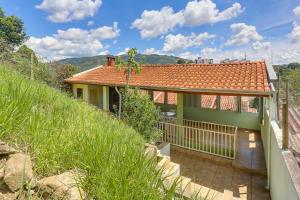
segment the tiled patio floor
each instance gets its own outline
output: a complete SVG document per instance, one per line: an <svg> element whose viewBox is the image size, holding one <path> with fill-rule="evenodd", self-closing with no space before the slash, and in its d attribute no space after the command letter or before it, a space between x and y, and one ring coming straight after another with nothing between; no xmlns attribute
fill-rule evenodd
<svg viewBox="0 0 300 200"><path fill-rule="evenodd" d="M255 171L265 170L264 158L259 133L257 133L245 130L239 130L238 149L239 153L235 164L221 164L206 158L194 154L190 154L172 149L171 154L171 161L180 164L181 175L189 177L194 182L217 191L221 193L215 195L215 199L220 199L217 197L221 197L225 190L233 192L233 196L237 199L258 200L269 200L270 198L269 192L265 188L267 181L267 177L264 175L258 175ZM236 168L236 164L240 168L250 168L250 170L241 170ZM255 173L251 173L251 169L254 169Z"/></svg>
<svg viewBox="0 0 300 200"><path fill-rule="evenodd" d="M244 129L239 129L238 132L238 141L237 143L238 149L237 153L236 158L233 163L233 165L239 168L244 168L251 169L249 170L263 175L267 175L267 170L266 170L264 153L263 146L259 132L252 131Z"/></svg>

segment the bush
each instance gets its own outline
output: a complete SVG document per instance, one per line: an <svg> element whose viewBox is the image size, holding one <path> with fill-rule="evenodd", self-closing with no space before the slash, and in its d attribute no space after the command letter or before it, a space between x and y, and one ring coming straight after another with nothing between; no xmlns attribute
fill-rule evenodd
<svg viewBox="0 0 300 200"><path fill-rule="evenodd" d="M156 127L157 123L160 118L160 111L151 100L149 96L144 94L138 89L130 90L126 93L124 89L121 93L123 97L122 100L122 109L121 118L138 132L149 142L153 142L158 139L160 135L160 131Z"/></svg>

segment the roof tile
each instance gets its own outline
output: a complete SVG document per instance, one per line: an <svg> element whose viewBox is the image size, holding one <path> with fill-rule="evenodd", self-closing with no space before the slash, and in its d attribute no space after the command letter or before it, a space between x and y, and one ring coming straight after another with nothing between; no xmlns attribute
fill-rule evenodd
<svg viewBox="0 0 300 200"><path fill-rule="evenodd" d="M216 89L220 91L231 91L232 93L236 93L240 90L253 92L253 94L260 92L264 92L268 93L270 90L268 76L265 62L247 62L249 63L219 64L204 64L164 65L143 65L140 75L133 73L131 77L130 84L131 86L160 88L176 91L179 89L183 89L187 90ZM122 86L126 84L126 78L125 80L124 70L117 70L113 67L107 66L97 68L65 80L66 82L73 83L80 83L106 85L115 85Z"/></svg>

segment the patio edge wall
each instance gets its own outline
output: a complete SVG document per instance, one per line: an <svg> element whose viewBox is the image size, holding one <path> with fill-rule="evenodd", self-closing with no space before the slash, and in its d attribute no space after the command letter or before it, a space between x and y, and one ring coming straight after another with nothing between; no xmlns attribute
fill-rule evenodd
<svg viewBox="0 0 300 200"><path fill-rule="evenodd" d="M282 133L276 121L270 121L269 114L268 112L264 112L264 122L261 130L263 143L265 154L266 161L266 165L268 169L269 185L271 197L273 200L277 200L288 199L295 200L300 199L300 169L293 155L289 150L285 151L282 150Z"/></svg>

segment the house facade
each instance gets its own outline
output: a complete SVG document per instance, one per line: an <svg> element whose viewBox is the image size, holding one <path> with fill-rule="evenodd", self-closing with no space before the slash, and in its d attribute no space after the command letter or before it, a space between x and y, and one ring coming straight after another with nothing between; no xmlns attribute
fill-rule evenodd
<svg viewBox="0 0 300 200"><path fill-rule="evenodd" d="M270 82L266 65L264 62L251 62L247 63L217 64L195 64L173 65L143 65L140 74L133 74L130 83L131 87L137 87L148 92L155 102L160 106L163 111L173 110L179 119L186 119L211 122L237 126L244 128L259 130L263 111L263 101L267 99L271 96ZM108 58L108 62L107 66L102 66L77 74L65 81L71 84L72 90L75 97L83 98L86 102L106 111L112 111L113 105L118 105L118 95L114 87L124 87L126 82L124 72L116 70L114 64L114 58Z"/></svg>
<svg viewBox="0 0 300 200"><path fill-rule="evenodd" d="M274 86L277 80L271 68L263 61L247 62L212 64L183 64L161 65L142 65L140 74L132 74L129 86L139 88L150 96L154 103L159 106L164 113L171 113L175 115L160 122L158 127L163 131L162 140L174 146L228 159L234 163L251 161L248 167L257 172L266 170L267 181L266 186L270 191L271 199L300 199L300 168L291 150L283 148L283 129L279 125L276 117L280 110L277 106L277 91ZM114 105L118 105L119 98L116 88L122 88L127 84L123 70L116 70L114 57L108 57L106 65L94 68L75 75L64 81L70 84L75 98L81 98L86 102L104 111L113 111ZM250 140L250 134L246 136L247 143L243 144L241 133L249 133L253 130L257 132L262 144ZM252 157L261 151L257 156L262 160L258 167L254 165L257 159ZM245 145L250 151L246 152L242 149Z"/></svg>

